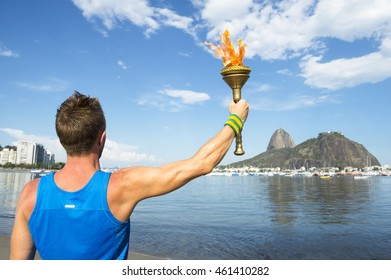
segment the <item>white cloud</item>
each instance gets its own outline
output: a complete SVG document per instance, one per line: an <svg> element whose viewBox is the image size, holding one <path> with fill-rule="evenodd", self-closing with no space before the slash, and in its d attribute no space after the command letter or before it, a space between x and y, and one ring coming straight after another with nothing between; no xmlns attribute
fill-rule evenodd
<svg viewBox="0 0 391 280"><path fill-rule="evenodd" d="M302 75L305 79L305 84L315 87L333 90L344 88L350 88L365 83L376 83L391 77L391 56L386 56L379 52L375 52L364 56L348 59L336 59L329 62L320 63L321 57L310 56L304 59L301 64L302 70Z"/></svg>
<svg viewBox="0 0 391 280"><path fill-rule="evenodd" d="M232 40L243 39L247 46L246 53L246 58L250 59L257 56L265 60L285 60L295 58L299 58L302 75L305 79L305 83L312 86L336 90L348 86L355 86L361 83L375 83L391 77L388 65L391 53L385 50L391 39L391 9L389 0L350 0L346 1L336 0L283 0L277 1L239 0L191 0L196 11L192 17L182 16L172 10L166 8L154 7L146 0L131 0L127 1L107 0L72 0L88 20L99 19L108 31L115 28L121 23L130 22L144 29L144 33L148 36L163 26L169 26L177 28L191 35L196 39L206 32L206 40L211 42L219 40L219 36L226 28L230 29ZM366 39L370 41L372 50L357 57L338 57L332 58L334 54L328 39L335 39L353 43L357 40ZM328 80L334 78L331 69L336 66L340 67L337 81L332 84L328 81L320 82L324 78ZM368 71L352 71L357 65L370 66ZM320 62L327 52L331 53L329 61ZM377 69L372 66L379 62Z"/></svg>
<svg viewBox="0 0 391 280"><path fill-rule="evenodd" d="M292 71L288 69L285 68L285 69L278 70L277 73L285 76L292 76L294 75Z"/></svg>
<svg viewBox="0 0 391 280"><path fill-rule="evenodd" d="M201 14L203 19L209 23L208 39L218 39L218 35L228 27L231 31L233 38L241 37L247 45L247 57L259 56L265 59L286 59L291 57L300 56L311 50L321 50L325 47L324 38L335 38L348 41L382 35L386 32L390 31L391 9L384 8L390 5L388 0L373 0L369 6L367 0L352 0L348 1L332 0L317 0L269 1L259 4L254 1L246 1L241 9L235 5L227 5L219 0L204 0L201 5ZM234 1L241 5L242 1Z"/></svg>
<svg viewBox="0 0 391 280"><path fill-rule="evenodd" d="M193 104L200 103L206 101L210 99L210 97L208 94L200 92L196 92L188 90L176 90L166 89L159 92L163 94L171 97L178 98L182 101L183 104Z"/></svg>
<svg viewBox="0 0 391 280"><path fill-rule="evenodd" d="M32 91L45 92L60 92L64 91L68 88L69 82L65 80L56 78L46 78L45 81L39 82L15 82L14 84L18 86Z"/></svg>
<svg viewBox="0 0 391 280"><path fill-rule="evenodd" d="M176 27L176 28L184 30L184 31L192 33L191 31L191 27L193 20L194 19L185 16L181 16L170 10L166 8L160 9L162 8L157 8L153 10L156 12L156 16L159 18L161 23L166 26Z"/></svg>
<svg viewBox="0 0 391 280"><path fill-rule="evenodd" d="M188 52L180 52L179 55L185 57L189 57L189 59L192 55L192 53Z"/></svg>
<svg viewBox="0 0 391 280"><path fill-rule="evenodd" d="M262 4L254 3L254 1L246 1L242 12L235 15L235 10L239 8L235 5L231 6L227 5L224 11L232 16L228 17L215 16L220 13L217 3L222 2L217 0L205 1L201 14L207 22L211 22L214 24L209 26L210 30L208 34L208 39L216 39L227 27L231 32L232 38L237 38L241 37L247 45L247 57L259 56L265 59L286 59L295 56L303 50L312 46L312 31L308 25L306 11L313 5L312 1L290 1L266 2ZM204 11L210 11L208 14Z"/></svg>
<svg viewBox="0 0 391 280"><path fill-rule="evenodd" d="M166 8L157 8L150 6L147 0L129 0L125 1L111 0L73 0L73 3L81 10L86 18L91 21L96 18L100 19L106 29L111 30L117 26L119 22L123 22L128 21L135 25L145 29L144 34L148 37L162 26L169 26L178 28L192 34L191 28L192 18L181 16Z"/></svg>
<svg viewBox="0 0 391 280"><path fill-rule="evenodd" d="M279 100L275 97L266 97L266 96L251 102L251 107L253 110L268 111L274 111L278 112L283 111L288 111L306 108L315 107L325 103L338 103L338 101L333 97L329 95L318 95L320 96L312 95L293 95L283 100Z"/></svg>
<svg viewBox="0 0 391 280"><path fill-rule="evenodd" d="M346 41L351 42L357 39L366 38L370 38L377 34L381 34L385 31L390 28L389 24L391 19L391 8L389 0L373 0L369 2L366 0L352 0L348 1L328 0L323 0L318 3L314 12L313 16L309 17L308 21L311 25L314 36L337 38Z"/></svg>
<svg viewBox="0 0 391 280"><path fill-rule="evenodd" d="M350 87L365 83L375 83L391 77L390 66L391 53L386 51L386 47L391 39L391 7L388 0L372 0L369 5L368 0L352 0L348 1L332 0L317 0L269 1L260 4L255 1L246 1L237 14L233 13L239 8L234 5L230 6L218 0L196 1L202 17L209 25L208 40L217 39L219 34L229 27L233 39L241 37L247 45L247 58L258 56L265 60L286 59L297 57L306 57L301 63L302 73L306 84L317 87L335 90L345 87ZM323 54L331 50L327 40L331 38L351 42L364 39L371 39L375 47L380 46L377 51L353 58L338 58L320 63Z"/></svg>
<svg viewBox="0 0 391 280"><path fill-rule="evenodd" d="M6 57L15 57L13 58L19 57L19 54L16 52L12 50L11 50L4 46L5 45L0 44L0 58L1 56Z"/></svg>
<svg viewBox="0 0 391 280"><path fill-rule="evenodd" d="M106 143L104 151L101 158L102 166L109 167L121 166L121 167L134 165L135 164L155 164L163 162L157 158L157 157L151 154L142 153L138 152L139 147L119 143L109 139L106 139ZM42 136L31 134L27 134L22 130L7 128L0 128L1 131L16 139L16 141L12 144L16 145L17 141L20 140L41 144L48 150L54 153L57 162L61 161L66 162L66 154L58 138L54 138L46 136Z"/></svg>
<svg viewBox="0 0 391 280"><path fill-rule="evenodd" d="M335 59L329 62L321 63L322 57L308 56L303 58L303 60L300 65L302 69L302 75L305 79L305 83L311 86L333 90L353 87L365 83L374 83L379 82L391 77L391 37L383 39L382 43L378 51L360 57Z"/></svg>
<svg viewBox="0 0 391 280"><path fill-rule="evenodd" d="M208 24L211 26L217 26L223 22L225 22L235 18L243 18L248 14L249 10L252 6L252 0L243 0L239 1L235 0L226 0L222 1L205 1L201 4L203 7L201 11L201 15L203 19L207 20Z"/></svg>
<svg viewBox="0 0 391 280"><path fill-rule="evenodd" d="M138 153L139 147L123 144L114 141L109 139L106 139L105 149L104 150L101 159L103 167L104 166L114 167L119 165L120 167L129 166L136 164L147 164L160 163L163 161L158 159L155 155L143 153Z"/></svg>
<svg viewBox="0 0 391 280"><path fill-rule="evenodd" d="M148 95L141 97L138 101L138 105L145 107L148 107L155 108L161 111L172 112L178 112L183 110L187 108L187 107L180 103L172 100L168 100L158 95Z"/></svg>
<svg viewBox="0 0 391 280"><path fill-rule="evenodd" d="M272 90L274 88L271 85L263 83L253 82L250 84L254 91L259 92L264 92Z"/></svg>
<svg viewBox="0 0 391 280"><path fill-rule="evenodd" d="M88 19L91 20L95 17L101 19L105 27L110 30L114 28L118 21L128 20L138 26L144 26L154 28L158 28L159 26L157 22L152 18L153 14L153 9L148 5L148 1L144 0L130 0L126 1L106 0L73 0L73 2L77 7L83 11L83 15Z"/></svg>
<svg viewBox="0 0 391 280"><path fill-rule="evenodd" d="M117 63L123 70L127 70L128 68L125 62L121 60L118 60Z"/></svg>
<svg viewBox="0 0 391 280"><path fill-rule="evenodd" d="M156 108L162 111L174 112L178 112L187 109L189 105L201 103L210 99L209 95L205 93L186 90L165 89L157 92L160 94L143 95L138 101L138 105L146 107L151 107Z"/></svg>

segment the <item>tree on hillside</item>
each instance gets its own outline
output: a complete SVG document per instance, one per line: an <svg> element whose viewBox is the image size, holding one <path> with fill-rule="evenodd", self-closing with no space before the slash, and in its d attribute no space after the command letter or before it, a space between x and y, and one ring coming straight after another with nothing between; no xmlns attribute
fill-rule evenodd
<svg viewBox="0 0 391 280"><path fill-rule="evenodd" d="M15 146L7 145L3 148L7 148L15 151L17 150L17 147Z"/></svg>

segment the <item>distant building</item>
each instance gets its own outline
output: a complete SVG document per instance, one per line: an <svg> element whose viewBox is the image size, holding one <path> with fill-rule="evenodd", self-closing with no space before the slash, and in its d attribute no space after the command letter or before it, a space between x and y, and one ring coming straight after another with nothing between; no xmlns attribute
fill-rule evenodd
<svg viewBox="0 0 391 280"><path fill-rule="evenodd" d="M36 152L36 159L34 163L45 163L44 160L46 151L45 150L44 146L41 144L37 144L36 142L35 146Z"/></svg>
<svg viewBox="0 0 391 280"><path fill-rule="evenodd" d="M15 164L26 164L28 165L40 163L50 165L55 163L55 155L51 152L45 149L42 144L34 143L21 140L17 142L16 150L8 148L4 148L0 153L0 164L4 165L5 163L9 162Z"/></svg>
<svg viewBox="0 0 391 280"><path fill-rule="evenodd" d="M14 150L9 148L5 148L1 151L0 152L0 164L3 165L7 163L16 164L17 153L18 152Z"/></svg>
<svg viewBox="0 0 391 280"><path fill-rule="evenodd" d="M36 151L36 144L34 143L29 142L25 141L18 141L17 144L17 157L16 164L32 164L36 163L37 156Z"/></svg>
<svg viewBox="0 0 391 280"><path fill-rule="evenodd" d="M45 150L45 153L43 163L46 164L50 165L55 163L55 154L49 151L50 150Z"/></svg>

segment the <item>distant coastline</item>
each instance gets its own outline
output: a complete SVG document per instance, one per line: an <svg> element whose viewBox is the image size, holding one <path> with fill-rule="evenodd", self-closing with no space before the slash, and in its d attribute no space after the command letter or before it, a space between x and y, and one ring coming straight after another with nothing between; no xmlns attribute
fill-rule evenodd
<svg viewBox="0 0 391 280"><path fill-rule="evenodd" d="M23 171L30 172L31 170L32 169L24 168L9 168L7 167L3 168L5 167L0 167L0 172L1 170L10 171Z"/></svg>
<svg viewBox="0 0 391 280"><path fill-rule="evenodd" d="M4 167L0 167L0 170L11 171L19 171L26 172L30 172L34 169L28 168L22 168L16 167L12 168ZM45 171L49 171L60 170L58 169L49 169L41 168L38 170Z"/></svg>
<svg viewBox="0 0 391 280"><path fill-rule="evenodd" d="M303 168L295 169L282 169L278 167L274 168L262 168L250 166L245 165L241 167L233 167L229 166L219 166L213 169L213 171L206 176L273 176L277 175L282 176L290 176L317 177L352 176L350 177L361 178L375 176L391 176L391 166L387 165L381 166L372 166L361 169L349 167L341 170L336 167L314 168L307 169Z"/></svg>

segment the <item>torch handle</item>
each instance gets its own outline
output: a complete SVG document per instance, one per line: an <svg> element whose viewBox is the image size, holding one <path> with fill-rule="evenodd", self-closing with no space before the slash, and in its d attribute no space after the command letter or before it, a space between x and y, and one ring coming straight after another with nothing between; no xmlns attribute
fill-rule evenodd
<svg viewBox="0 0 391 280"><path fill-rule="evenodd" d="M244 154L245 153L243 149L242 142L242 136L240 131L236 137L236 148L234 152L234 154L239 156Z"/></svg>
<svg viewBox="0 0 391 280"><path fill-rule="evenodd" d="M243 150L242 135L240 130L239 132L236 136L236 147L234 153L234 154L239 156L244 154L246 152ZM233 99L235 103L239 102L241 98L241 90L239 89L233 89Z"/></svg>

